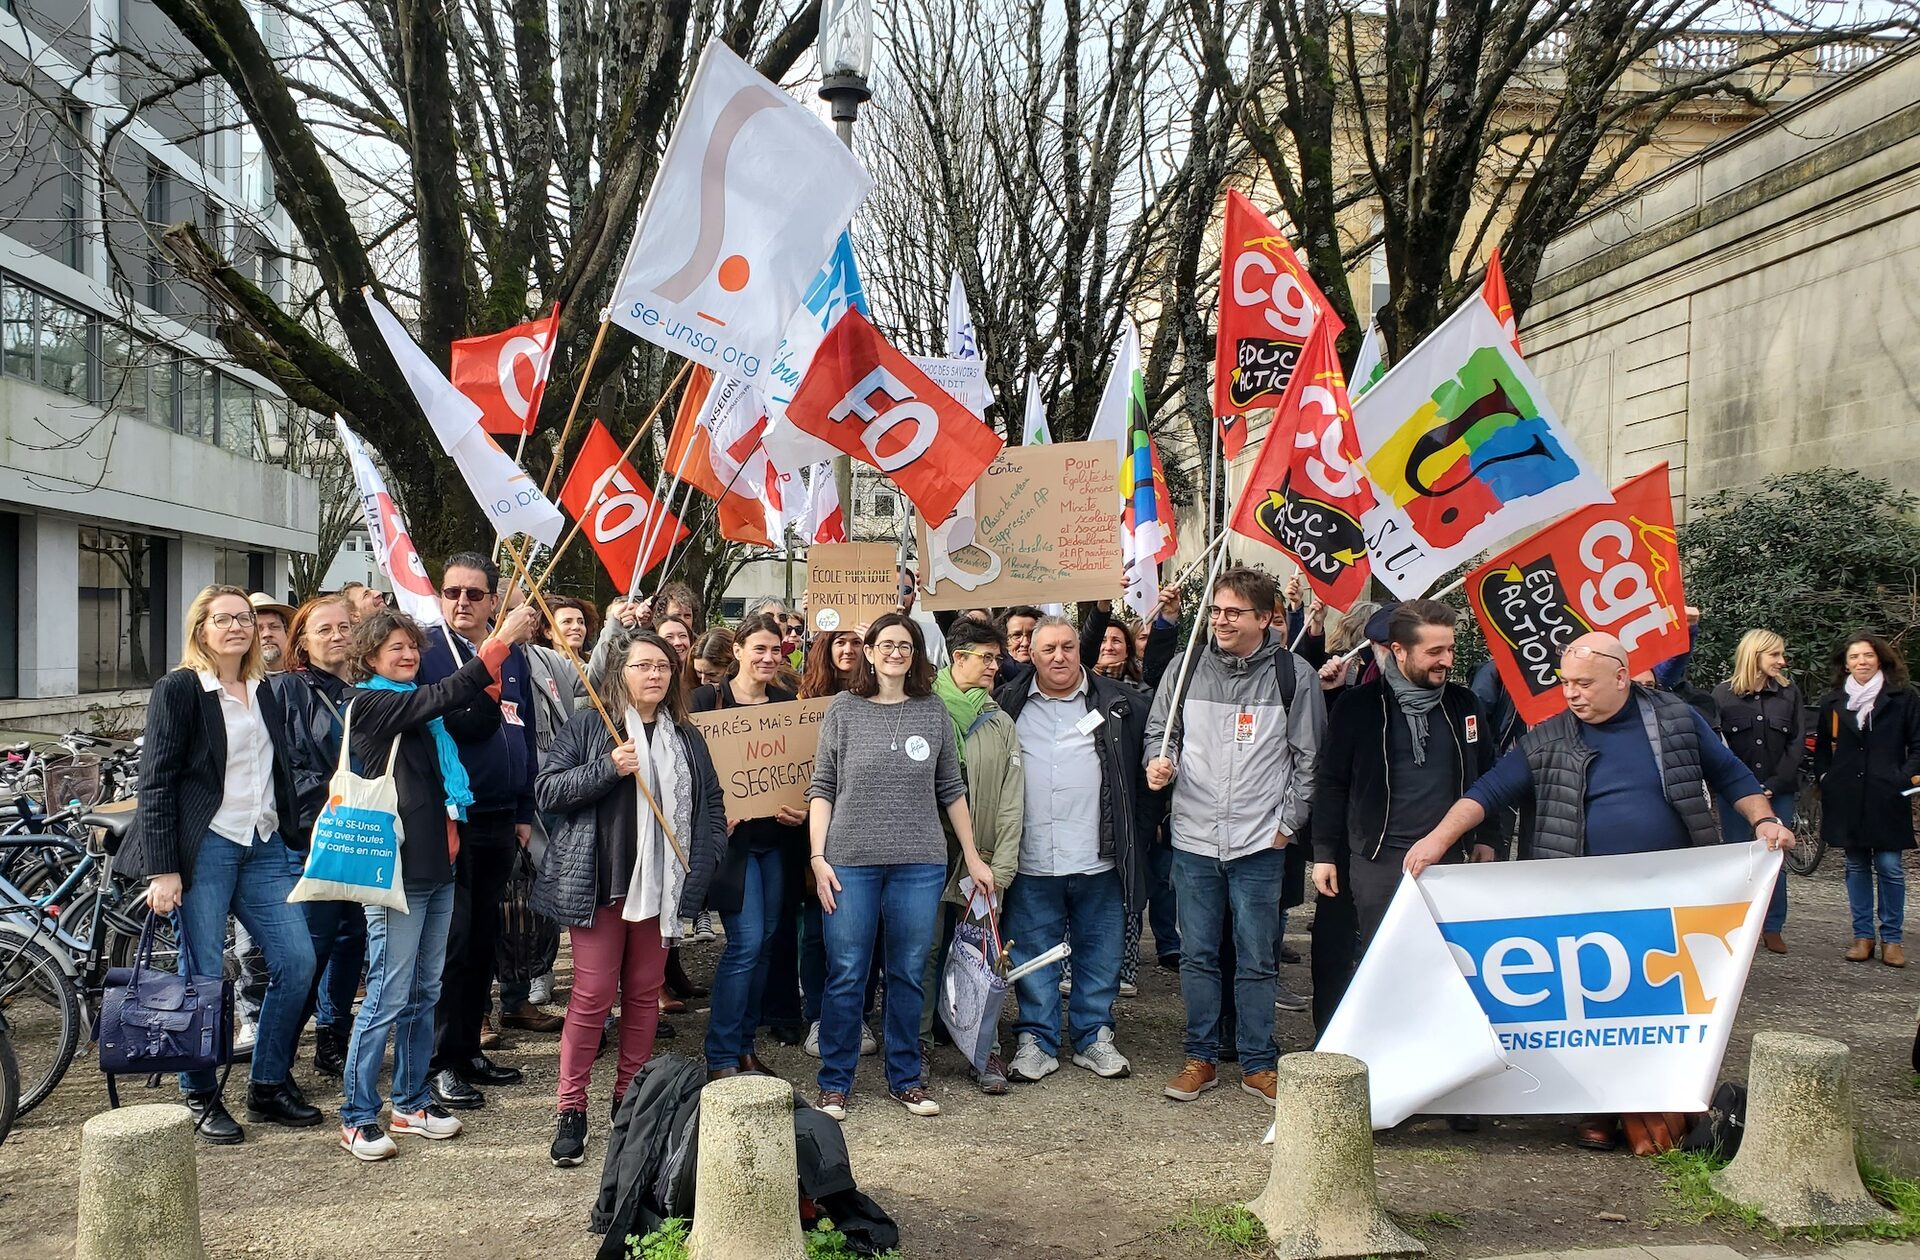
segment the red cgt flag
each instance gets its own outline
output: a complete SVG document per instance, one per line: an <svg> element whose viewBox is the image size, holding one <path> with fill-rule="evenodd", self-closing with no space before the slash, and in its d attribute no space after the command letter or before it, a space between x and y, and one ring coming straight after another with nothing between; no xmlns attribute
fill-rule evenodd
<svg viewBox="0 0 1920 1260"><path fill-rule="evenodd" d="M1517 333L1517 323L1506 281L1500 254L1496 245L1489 259L1483 284L1483 299L1510 338L1514 351L1518 354L1523 353Z"/></svg>
<svg viewBox="0 0 1920 1260"><path fill-rule="evenodd" d="M480 425L488 434L518 436L530 434L533 430L557 338L560 305L556 301L547 319L529 322L496 334L455 340L451 345L450 376L456 388L482 410Z"/></svg>
<svg viewBox="0 0 1920 1260"><path fill-rule="evenodd" d="M1588 506L1494 557L1467 576L1466 590L1502 679L1521 719L1534 726L1567 706L1557 673L1563 646L1584 633L1603 631L1617 636L1627 648L1629 672L1639 673L1688 650L1689 636L1666 464L1662 464L1616 488L1613 502Z"/></svg>
<svg viewBox="0 0 1920 1260"><path fill-rule="evenodd" d="M1241 192L1229 190L1225 215L1215 367L1214 409L1221 425L1223 449L1229 459L1237 457L1246 442L1245 412L1278 405L1309 334L1319 322L1329 324L1335 340L1345 327L1279 230Z"/></svg>
<svg viewBox="0 0 1920 1260"><path fill-rule="evenodd" d="M838 320L816 352L804 379L788 406L788 418L801 429L886 473L930 522L943 522L1004 447L1003 439L886 341L857 309L850 309Z"/></svg>
<svg viewBox="0 0 1920 1260"><path fill-rule="evenodd" d="M1284 551L1297 562L1317 596L1327 605L1345 612L1359 598L1371 573L1362 520L1374 506L1373 490L1358 465L1358 450L1344 376L1334 346L1334 321L1322 319L1309 334L1230 525L1234 531Z"/></svg>
<svg viewBox="0 0 1920 1260"><path fill-rule="evenodd" d="M635 578L656 566L672 548L688 536L687 528L669 513L657 529L648 556L641 562L640 549L654 511L662 509L631 466L620 460L622 448L600 421L595 420L562 488L559 502L577 520L581 520L590 542L616 585L629 590Z"/></svg>

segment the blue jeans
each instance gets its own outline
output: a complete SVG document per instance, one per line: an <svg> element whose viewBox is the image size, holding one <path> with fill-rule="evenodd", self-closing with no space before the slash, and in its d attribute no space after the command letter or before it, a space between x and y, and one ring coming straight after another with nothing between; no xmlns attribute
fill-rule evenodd
<svg viewBox="0 0 1920 1260"><path fill-rule="evenodd" d="M770 966L773 940L781 915L784 885L782 854L775 850L748 853L742 907L737 913L721 912L727 940L711 984L711 1007L705 1053L709 1070L736 1067L739 1061L752 1052Z"/></svg>
<svg viewBox="0 0 1920 1260"><path fill-rule="evenodd" d="M841 887L834 913L822 916L828 971L821 1016L819 1090L851 1094L859 1054L862 1007L876 939L883 929L886 982L884 1050L888 1087L898 1093L920 1083L919 1034L924 997L923 974L947 873L944 863L879 866L844 865L833 868Z"/></svg>
<svg viewBox="0 0 1920 1260"><path fill-rule="evenodd" d="M381 1106L378 1083L390 1030L395 1041L391 1099L394 1111L410 1113L424 1108L430 1100L427 1085L436 1032L434 1009L439 998L455 896L455 882L404 881L409 914L376 906L365 906L369 971L366 997L355 1020L347 1052L342 1125L353 1127L377 1122Z"/></svg>
<svg viewBox="0 0 1920 1260"><path fill-rule="evenodd" d="M365 925L361 905L342 901L313 901L301 903L313 951L313 973L301 1014L301 1026L317 1014L317 1027L330 1030L350 1028L353 998L364 953ZM290 873L296 881L302 876L307 855L287 850ZM334 1000L342 975L350 969L352 974L346 975L344 1001Z"/></svg>
<svg viewBox="0 0 1920 1260"><path fill-rule="evenodd" d="M1286 863L1285 850L1267 849L1228 862L1175 850L1172 875L1178 896L1180 933L1182 941L1181 988L1186 1010L1185 1056L1210 1063L1218 1062L1223 978L1220 971L1223 924L1230 904L1235 967L1233 996L1236 1013L1236 1044L1242 1073L1273 1070L1278 1056L1273 1037L1277 976L1276 955L1278 920Z"/></svg>
<svg viewBox="0 0 1920 1260"><path fill-rule="evenodd" d="M299 1037L314 961L306 920L301 908L286 902L294 887L285 845L278 834L242 846L210 831L202 840L179 909L182 940L180 963L182 974L219 975L223 969L227 918L231 912L249 932L265 959L268 981L260 1011L250 1077L255 1084L274 1085L287 1081ZM212 1093L219 1085L217 1069L180 1073L180 1088L190 1094Z"/></svg>
<svg viewBox="0 0 1920 1260"><path fill-rule="evenodd" d="M1788 911L1787 872L1783 864L1773 888L1763 925L1763 932L1776 933L1783 931ZM1747 844L1754 839L1753 829L1726 798L1721 797L1719 801L1723 840L1726 844ZM1771 803L1777 817L1790 829L1794 826L1795 793L1772 796Z"/></svg>
<svg viewBox="0 0 1920 1260"><path fill-rule="evenodd" d="M1875 894L1878 887L1878 938L1883 943L1903 943L1905 885L1902 852L1897 850L1867 850L1847 849L1845 853L1845 880L1852 917L1854 938L1872 940L1875 936Z"/></svg>
<svg viewBox="0 0 1920 1260"><path fill-rule="evenodd" d="M1112 1027L1112 1009L1117 998L1125 927L1123 890L1117 870L1094 874L1059 876L1020 875L1009 885L1001 933L1011 941L1012 965L1019 966L1071 937L1073 981L1067 1013L1069 1041L1075 1052L1085 1051L1102 1028ZM1019 1010L1016 1035L1032 1035L1049 1058L1059 1054L1061 1042L1061 964L1053 964L1015 981Z"/></svg>
<svg viewBox="0 0 1920 1260"><path fill-rule="evenodd" d="M1166 958L1181 953L1181 939L1178 927L1177 902L1171 879L1174 850L1170 844L1155 844L1147 848L1149 887L1147 917L1155 943L1155 953L1158 958Z"/></svg>

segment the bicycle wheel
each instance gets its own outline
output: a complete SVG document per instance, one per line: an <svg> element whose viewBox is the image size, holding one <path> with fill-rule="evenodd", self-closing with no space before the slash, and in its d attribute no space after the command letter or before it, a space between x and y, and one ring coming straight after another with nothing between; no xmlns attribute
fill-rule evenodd
<svg viewBox="0 0 1920 1260"><path fill-rule="evenodd" d="M20 1097L20 1085L17 1062L13 1051L4 1016L0 1016L0 1144L4 1143L17 1117Z"/></svg>
<svg viewBox="0 0 1920 1260"><path fill-rule="evenodd" d="M5 1018L18 1068L21 1089L18 1115L24 1116L50 1094L69 1067L81 1043L86 1024L81 997L71 977L44 946L18 933L0 933L0 1015Z"/></svg>
<svg viewBox="0 0 1920 1260"><path fill-rule="evenodd" d="M1821 835L1820 818L1820 803L1817 797L1807 797L1798 803L1795 814L1795 846L1783 856L1787 870L1801 876L1810 876L1819 865L1826 851L1826 845Z"/></svg>

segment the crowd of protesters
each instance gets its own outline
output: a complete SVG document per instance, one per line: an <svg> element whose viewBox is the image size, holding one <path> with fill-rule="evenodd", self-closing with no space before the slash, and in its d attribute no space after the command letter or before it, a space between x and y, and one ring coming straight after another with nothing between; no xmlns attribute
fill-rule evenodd
<svg viewBox="0 0 1920 1260"><path fill-rule="evenodd" d="M1429 599L1332 612L1261 571L1234 566L1215 575L1189 641L1175 590L1138 626L1097 604L1078 623L1034 606L928 616L903 581L901 608L869 624L806 636L804 619L778 600L757 600L731 625L712 625L686 585L600 610L571 597L518 606L487 556L465 552L443 566L439 626L421 626L361 586L290 607L230 586L207 587L191 604L182 661L153 690L131 859L154 912L178 914L183 969L219 968L231 921L252 970L246 1119L298 1128L324 1120L292 1073L303 1028L313 1020L312 1071L341 1078L340 1145L363 1161L393 1157L398 1136L445 1139L521 1072L488 1056L503 1028L559 1035L554 1165L585 1161L594 1059L614 1050L613 1107L690 1000L708 998L707 1079L771 1071L757 1050L762 1031L817 1058L816 1107L844 1119L863 1055L879 1055L885 1095L914 1116L936 1116L934 997L956 921L991 918L1017 966L1068 943L1072 957L1017 979L1011 1050L967 1071L983 1095L1003 1095L1073 1064L1104 1080L1130 1075L1118 1001L1134 993L1143 946L1177 979L1185 1014L1183 1059L1162 1092L1184 1102L1218 1086L1230 1061L1242 1090L1269 1101L1276 1091L1276 1012L1310 1005L1280 981L1287 910L1313 896L1311 1018L1324 1028L1403 878L1433 864L1638 853L1725 842L1792 847L1795 808L1819 785L1824 839L1844 851L1855 960L1904 967L1902 851L1915 846L1907 789L1920 780L1920 707L1899 651L1876 633L1853 633L1834 651L1831 692L1808 704L1788 675L1788 643L1764 628L1743 636L1729 678L1708 692L1691 685L1686 658L1636 678L1620 641L1593 633L1568 643L1559 666L1567 711L1528 730L1487 667L1465 685L1455 677L1455 611ZM343 902L287 903L342 755L363 775L396 779L407 913ZM730 819L713 758L691 714L790 702L829 698L805 804L763 819ZM573 980L560 1014L550 957L499 975L509 884L530 861L529 911L567 933ZM1671 1116L1597 1116L1577 1127L1583 1145L1656 1150L1673 1141ZM179 1081L206 1142L245 1140L212 1072ZM708 991L686 974L679 945L723 936ZM1764 948L1787 952L1784 877L1765 914Z"/></svg>

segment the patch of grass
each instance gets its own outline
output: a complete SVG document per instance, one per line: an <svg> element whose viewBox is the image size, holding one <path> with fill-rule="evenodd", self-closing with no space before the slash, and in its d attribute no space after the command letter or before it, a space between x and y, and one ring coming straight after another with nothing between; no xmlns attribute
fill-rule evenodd
<svg viewBox="0 0 1920 1260"><path fill-rule="evenodd" d="M1255 1254L1263 1250L1266 1239L1264 1226L1242 1204L1208 1204L1196 1202L1170 1225L1169 1233L1178 1236L1199 1236L1241 1252Z"/></svg>
<svg viewBox="0 0 1920 1260"><path fill-rule="evenodd" d="M628 1260L687 1260L690 1226L688 1220L673 1218L645 1236L629 1235L626 1240ZM807 1231L803 1236L808 1260L859 1260L845 1235L834 1229ZM896 1250L879 1255L873 1260L902 1260Z"/></svg>
<svg viewBox="0 0 1920 1260"><path fill-rule="evenodd" d="M1443 1211L1436 1211L1427 1214L1423 1219L1433 1225L1451 1229L1464 1229L1467 1225L1467 1218L1461 1214Z"/></svg>
<svg viewBox="0 0 1920 1260"><path fill-rule="evenodd" d="M1436 1229L1465 1229L1468 1223L1466 1217L1460 1214L1446 1211L1435 1211L1416 1217L1403 1217L1396 1213L1392 1214L1404 1230L1424 1242L1431 1239Z"/></svg>
<svg viewBox="0 0 1920 1260"><path fill-rule="evenodd" d="M1436 1146L1405 1149L1397 1153L1411 1163L1433 1167L1450 1167L1458 1165L1464 1161L1465 1155L1458 1149Z"/></svg>
<svg viewBox="0 0 1920 1260"><path fill-rule="evenodd" d="M1809 1230L1782 1231L1768 1224L1755 1208L1731 1202L1712 1188L1709 1178L1726 1164L1703 1153L1691 1153L1675 1150L1653 1157L1666 1181L1666 1191L1688 1223L1697 1223L1713 1218L1735 1221L1746 1228L1778 1239L1788 1233L1829 1241L1857 1235L1896 1240L1920 1238L1920 1181L1900 1175L1862 1150L1856 1155L1861 1179L1870 1194L1895 1214L1894 1218L1862 1228L1820 1227Z"/></svg>
<svg viewBox="0 0 1920 1260"><path fill-rule="evenodd" d="M1700 1223L1710 1218L1732 1218L1748 1228L1764 1232L1768 1227L1755 1209L1736 1204L1720 1195L1710 1184L1710 1176L1725 1166L1725 1161L1716 1160L1704 1153L1680 1151L1676 1149L1654 1156L1653 1162L1663 1175L1667 1194L1679 1211L1679 1218L1687 1223Z"/></svg>
<svg viewBox="0 0 1920 1260"><path fill-rule="evenodd" d="M1908 1239L1920 1237L1920 1181L1901 1176L1862 1150L1858 1155L1858 1165L1862 1180L1870 1194L1895 1213L1896 1220L1880 1222L1868 1228L1875 1237L1889 1239Z"/></svg>

